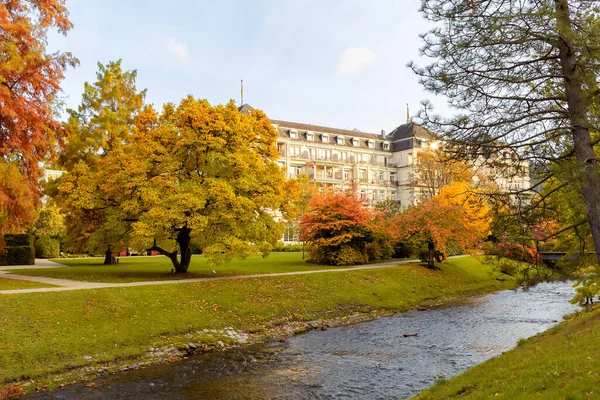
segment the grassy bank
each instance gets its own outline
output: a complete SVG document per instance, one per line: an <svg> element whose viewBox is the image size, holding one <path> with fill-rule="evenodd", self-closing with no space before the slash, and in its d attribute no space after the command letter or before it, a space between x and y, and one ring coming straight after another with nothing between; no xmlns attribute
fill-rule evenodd
<svg viewBox="0 0 600 400"><path fill-rule="evenodd" d="M579 313L552 329L529 339L521 341L516 348L502 355L470 369L464 373L437 385L415 398L422 400L445 399L536 399L577 399L600 398L600 378L598 371L600 356L600 310L597 306L594 310L589 310Z"/></svg>
<svg viewBox="0 0 600 400"><path fill-rule="evenodd" d="M326 266L307 263L299 252L293 253L271 253L266 259L259 255L251 256L244 260L233 260L231 263L209 267L206 258L202 256L193 256L188 273L184 275L170 273L172 266L171 262L166 256L142 257L120 257L118 265L102 265L104 258L57 259L51 260L65 265L65 267L48 269L31 269L11 270L12 273L33 276L38 276L94 282L128 282L162 280L198 278L239 275L318 270L333 268Z"/></svg>
<svg viewBox="0 0 600 400"><path fill-rule="evenodd" d="M232 327L239 331L260 334L271 327L293 322L332 318L357 312L394 312L464 296L504 289L513 285L515 280L506 276L500 282L490 266L479 263L474 257L447 260L437 272L415 265L405 265L391 268L277 277L266 277L158 286L101 289L54 293L37 293L0 296L0 381L7 385L13 380L28 380L69 368L94 365L121 358L133 358L147 353L148 349L171 344L179 345L174 340L188 340L185 336L206 328L217 329Z"/></svg>

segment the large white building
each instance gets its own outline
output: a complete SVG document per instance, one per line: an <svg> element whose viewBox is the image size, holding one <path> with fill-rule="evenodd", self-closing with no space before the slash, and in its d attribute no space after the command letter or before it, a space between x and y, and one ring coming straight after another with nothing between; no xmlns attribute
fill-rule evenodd
<svg viewBox="0 0 600 400"><path fill-rule="evenodd" d="M435 135L423 127L413 122L401 125L388 134L379 134L333 128L279 120L270 120L279 134L277 145L280 156L278 163L290 179L306 173L312 180L323 185L345 187L354 184L364 199L371 204L387 199L395 200L402 208L415 204L420 200L419 185L415 184L414 165L419 152L428 149L436 149L440 144ZM501 191L529 188L529 172L526 164L522 164L520 173L509 175L490 170L487 166L480 166L482 172L493 177ZM240 112L248 112L253 108L246 104L240 108Z"/></svg>

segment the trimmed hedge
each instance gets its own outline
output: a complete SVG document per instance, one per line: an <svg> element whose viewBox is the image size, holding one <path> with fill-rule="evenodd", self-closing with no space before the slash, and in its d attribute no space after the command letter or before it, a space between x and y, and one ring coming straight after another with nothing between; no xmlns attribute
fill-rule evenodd
<svg viewBox="0 0 600 400"><path fill-rule="evenodd" d="M14 246L12 247L5 247L5 255L7 259L8 265L35 265L35 254L34 247L30 246Z"/></svg>
<svg viewBox="0 0 600 400"><path fill-rule="evenodd" d="M26 234L5 234L4 239L5 245L4 254L0 256L0 264L9 265L35 265L35 250L33 244L33 236Z"/></svg>
<svg viewBox="0 0 600 400"><path fill-rule="evenodd" d="M4 237L5 245L6 247L33 246L33 236L26 234L5 234Z"/></svg>
<svg viewBox="0 0 600 400"><path fill-rule="evenodd" d="M60 240L56 239L44 237L36 239L35 246L35 258L58 258L60 255Z"/></svg>

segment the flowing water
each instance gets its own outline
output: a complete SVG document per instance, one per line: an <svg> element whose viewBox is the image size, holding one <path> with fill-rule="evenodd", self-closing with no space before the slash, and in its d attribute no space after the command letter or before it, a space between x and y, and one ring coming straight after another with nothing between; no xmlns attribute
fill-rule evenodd
<svg viewBox="0 0 600 400"><path fill-rule="evenodd" d="M575 294L569 282L542 283L528 290L509 290L426 311L412 311L364 323L310 332L289 338L285 341L275 341L219 353L198 355L176 363L156 366L96 380L93 388L75 385L57 391L31 396L36 399L374 399L407 398L434 384L437 379L451 377L515 346L519 339L529 337L556 325L564 316L578 309L568 301Z"/></svg>

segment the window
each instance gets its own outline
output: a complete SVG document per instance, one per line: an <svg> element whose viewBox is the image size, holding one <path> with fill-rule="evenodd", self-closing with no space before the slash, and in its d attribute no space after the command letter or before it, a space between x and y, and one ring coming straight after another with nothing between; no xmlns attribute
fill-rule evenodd
<svg viewBox="0 0 600 400"><path fill-rule="evenodd" d="M289 134L290 134L290 138L293 139L297 139L297 130L295 129L290 129Z"/></svg>
<svg viewBox="0 0 600 400"><path fill-rule="evenodd" d="M344 145L344 137L342 136L337 136L337 144L340 145Z"/></svg>
<svg viewBox="0 0 600 400"><path fill-rule="evenodd" d="M313 141L314 139L314 133L310 131L307 131L306 133L306 137L308 141Z"/></svg>
<svg viewBox="0 0 600 400"><path fill-rule="evenodd" d="M322 134L321 139L323 143L329 143L329 135L327 134Z"/></svg>
<svg viewBox="0 0 600 400"><path fill-rule="evenodd" d="M387 142L383 142L383 149L385 150L389 150L390 148L390 143L386 141Z"/></svg>
<svg viewBox="0 0 600 400"><path fill-rule="evenodd" d="M368 146L370 149L374 149L375 147L375 141L371 139L368 142Z"/></svg>
<svg viewBox="0 0 600 400"><path fill-rule="evenodd" d="M358 138L354 137L352 140L352 142L353 146L358 147L360 143L360 140Z"/></svg>

